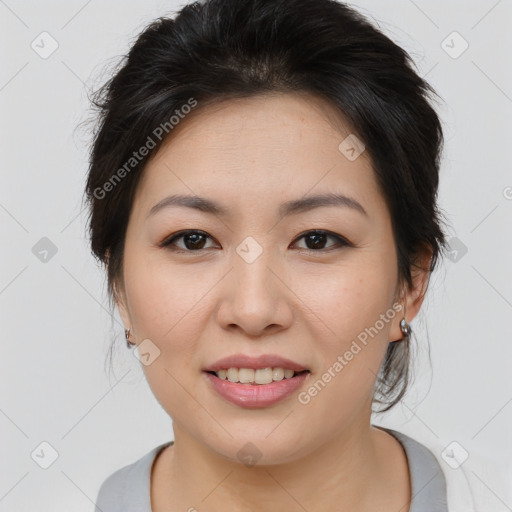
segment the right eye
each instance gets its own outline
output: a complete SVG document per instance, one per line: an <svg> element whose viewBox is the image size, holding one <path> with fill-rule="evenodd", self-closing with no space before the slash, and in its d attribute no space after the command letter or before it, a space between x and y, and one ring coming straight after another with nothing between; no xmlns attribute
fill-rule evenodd
<svg viewBox="0 0 512 512"><path fill-rule="evenodd" d="M181 231L172 235L163 241L160 245L160 247L165 247L172 251L180 253L187 252L197 252L205 248L205 241L208 239L213 239L206 233L199 230L184 230L186 231ZM183 239L184 246L176 246L176 241Z"/></svg>

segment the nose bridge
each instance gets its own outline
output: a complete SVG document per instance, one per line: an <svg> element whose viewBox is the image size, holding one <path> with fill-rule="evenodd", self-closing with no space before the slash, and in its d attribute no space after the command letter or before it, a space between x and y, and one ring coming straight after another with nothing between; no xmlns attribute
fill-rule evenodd
<svg viewBox="0 0 512 512"><path fill-rule="evenodd" d="M248 236L237 246L233 258L234 271L237 289L237 293L241 291L242 295L255 293L258 294L264 291L267 292L271 285L270 281L275 278L270 270L275 261L272 263L272 249L267 246L263 246L263 240L258 241L253 236ZM268 300L268 296L264 299Z"/></svg>
<svg viewBox="0 0 512 512"><path fill-rule="evenodd" d="M265 247L253 237L247 237L236 248L232 255L232 270L229 274L229 280L228 289L221 302L219 313L219 321L226 326L236 324L247 333L253 335L258 335L268 326L278 326L282 327L291 320L291 313L286 305L286 299L283 295L285 289L280 281L273 273L279 273L273 267L280 268L275 259L273 250Z"/></svg>

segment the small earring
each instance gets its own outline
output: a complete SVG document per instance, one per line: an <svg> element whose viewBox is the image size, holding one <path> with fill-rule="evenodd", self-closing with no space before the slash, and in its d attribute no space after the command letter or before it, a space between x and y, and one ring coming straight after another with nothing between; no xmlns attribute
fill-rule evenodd
<svg viewBox="0 0 512 512"><path fill-rule="evenodd" d="M410 325L404 317L401 321L400 324L400 326L404 339L410 338L409 337L412 331Z"/></svg>
<svg viewBox="0 0 512 512"><path fill-rule="evenodd" d="M130 329L125 329L125 337L127 345L127 348L132 348L133 344L134 345L136 344L134 343L129 340L130 334L131 329L129 328Z"/></svg>

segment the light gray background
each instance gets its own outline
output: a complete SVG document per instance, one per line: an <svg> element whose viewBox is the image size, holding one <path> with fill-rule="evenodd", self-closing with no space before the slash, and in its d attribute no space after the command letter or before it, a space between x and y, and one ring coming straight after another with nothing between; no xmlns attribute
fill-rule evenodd
<svg viewBox="0 0 512 512"><path fill-rule="evenodd" d="M1 240L0 291L1 356L0 361L0 511L91 511L100 484L110 472L135 460L172 436L170 419L154 399L138 362L124 347L122 325L116 311L113 327L108 310L104 276L90 253L85 239L85 216L80 203L87 167L88 131L75 129L88 116L87 90L103 82L105 66L127 51L135 36L153 18L170 13L181 4L173 1L0 1L1 66L0 70L1 146L0 225ZM418 352L417 378L406 399L391 414L375 418L375 423L403 431L420 441L437 441L442 447L455 440L471 454L480 454L510 468L512 448L512 278L512 177L510 159L512 96L511 37L512 6L510 0L459 1L365 1L351 3L378 21L383 30L413 55L421 74L426 76L446 102L439 110L445 126L446 144L439 199L453 227L450 236L456 236L468 250L456 261L446 260L432 279L428 298L419 317L412 324L421 345L431 344L432 373L424 347ZM46 30L60 46L45 60L30 45ZM103 363L112 337L117 336L119 350L115 360L115 374L109 377ZM503 489L483 481L498 510L512 510L512 502L505 502ZM43 261L31 249L45 236L57 247L57 253ZM58 459L46 470L38 466L51 452L44 440L58 452ZM464 42L450 37L442 48L442 43L455 30L469 43L469 48L455 59Z"/></svg>

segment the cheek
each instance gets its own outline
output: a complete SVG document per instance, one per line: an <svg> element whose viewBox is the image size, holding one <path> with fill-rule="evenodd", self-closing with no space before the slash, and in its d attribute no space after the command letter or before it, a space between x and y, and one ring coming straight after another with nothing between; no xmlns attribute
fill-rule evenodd
<svg viewBox="0 0 512 512"><path fill-rule="evenodd" d="M164 264L152 263L148 255L138 261L134 256L126 265L126 287L135 330L139 339L150 339L156 346L157 357L149 364L141 364L148 384L155 398L168 413L176 414L184 409L184 388L191 389L190 380L196 378L197 368L193 363L195 355L198 349L197 342L200 338L201 324L201 299L208 290L208 282L185 275ZM188 415L194 415L193 402L186 407Z"/></svg>
<svg viewBox="0 0 512 512"><path fill-rule="evenodd" d="M125 261L125 281L128 294L130 309L140 336L154 340L163 351L168 345L178 343L182 340L194 341L192 333L198 325L197 319L201 312L201 305L208 290L213 285L213 279L201 273L200 269L185 268L185 266L173 265L165 261L165 254L141 250L131 252Z"/></svg>
<svg viewBox="0 0 512 512"><path fill-rule="evenodd" d="M361 250L355 258L336 270L331 269L323 275L319 274L315 275L314 288L309 284L314 293L310 293L311 307L322 321L315 337L317 352L321 354L322 369L315 378L320 380L315 387L320 390L317 397L312 398L315 407L327 410L333 403L345 405L332 414L337 417L357 408L368 397L372 395L374 382L389 342L389 330L393 319L397 313L392 307L397 275L394 271L392 253L388 258L384 258L376 252ZM321 336L320 329L329 334ZM317 390L311 389L313 396Z"/></svg>
<svg viewBox="0 0 512 512"><path fill-rule="evenodd" d="M321 354L321 367L311 379L310 385L299 399L299 403L304 407L305 416L310 428L319 428L314 419L324 418L322 428L334 432L351 422L371 400L377 376L389 343L388 334L392 320L396 313L390 306L392 286L384 285L377 275L366 274L364 279L352 275L342 286L333 284L322 289L322 297L326 297L324 307L318 309L323 320L335 334L330 331L329 336L314 336L317 354Z"/></svg>
<svg viewBox="0 0 512 512"><path fill-rule="evenodd" d="M354 338L362 331L376 322L380 316L391 308L396 284L397 275L392 265L392 255L388 258L373 252L361 250L341 265L323 269L312 276L304 277L297 283L302 283L297 291L298 296L307 297L308 305L323 321L329 332L329 339L333 338L346 341ZM386 324L386 330L390 325Z"/></svg>
<svg viewBox="0 0 512 512"><path fill-rule="evenodd" d="M211 293L223 275L212 271L207 272L199 266L170 264L166 259L164 253L138 249L126 252L125 261L125 283L135 332L140 340L148 338L156 345L160 355L149 365L141 365L154 396L167 412L179 410L183 407L184 388L191 390L199 374L197 360L201 349L199 345L206 322L212 317L206 309L211 307Z"/></svg>

